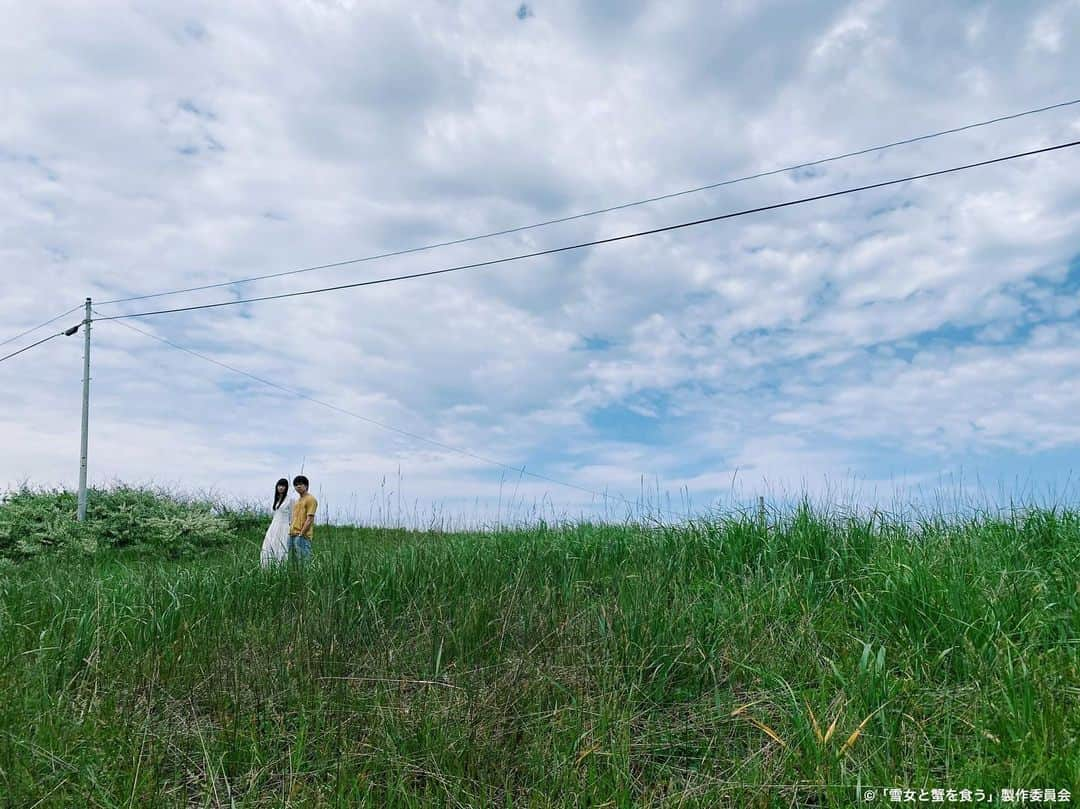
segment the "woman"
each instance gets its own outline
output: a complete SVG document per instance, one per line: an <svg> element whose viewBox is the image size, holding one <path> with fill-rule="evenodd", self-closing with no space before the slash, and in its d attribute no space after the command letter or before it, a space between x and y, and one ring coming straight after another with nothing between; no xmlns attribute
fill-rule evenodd
<svg viewBox="0 0 1080 809"><path fill-rule="evenodd" d="M288 561L288 539L292 509L298 498L291 495L288 480L283 478L277 481L273 503L271 523L265 535L261 551L260 560L263 568L273 564Z"/></svg>

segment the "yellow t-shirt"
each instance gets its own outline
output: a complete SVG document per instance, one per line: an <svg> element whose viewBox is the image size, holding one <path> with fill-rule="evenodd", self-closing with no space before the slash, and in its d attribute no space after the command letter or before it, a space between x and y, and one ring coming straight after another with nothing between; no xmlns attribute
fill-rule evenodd
<svg viewBox="0 0 1080 809"><path fill-rule="evenodd" d="M316 499L309 493L303 496L297 501L293 507L290 529L290 535L301 535L310 540L312 538L314 519L305 532L301 530L308 516L313 516L316 512L318 504Z"/></svg>

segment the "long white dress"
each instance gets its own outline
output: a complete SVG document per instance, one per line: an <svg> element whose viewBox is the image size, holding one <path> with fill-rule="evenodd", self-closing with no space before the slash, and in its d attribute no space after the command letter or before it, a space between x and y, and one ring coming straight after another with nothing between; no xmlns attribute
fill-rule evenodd
<svg viewBox="0 0 1080 809"><path fill-rule="evenodd" d="M293 507L298 498L290 494L274 511L271 523L265 535L261 550L260 559L261 565L265 567L288 560L288 539Z"/></svg>

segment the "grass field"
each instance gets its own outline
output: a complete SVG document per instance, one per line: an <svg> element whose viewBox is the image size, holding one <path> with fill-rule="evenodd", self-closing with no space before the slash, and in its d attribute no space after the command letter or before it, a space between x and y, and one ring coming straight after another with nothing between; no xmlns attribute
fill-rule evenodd
<svg viewBox="0 0 1080 809"><path fill-rule="evenodd" d="M917 525L836 518L800 510L767 527L735 516L675 528L595 525L447 535L319 526L315 560L304 570L261 571L255 562L262 530L250 527L228 546L186 560L167 561L120 550L80 557L42 556L0 568L0 799L10 806L666 806L850 806L868 789L927 789L1068 788L1080 786L1080 513L1058 511Z"/></svg>

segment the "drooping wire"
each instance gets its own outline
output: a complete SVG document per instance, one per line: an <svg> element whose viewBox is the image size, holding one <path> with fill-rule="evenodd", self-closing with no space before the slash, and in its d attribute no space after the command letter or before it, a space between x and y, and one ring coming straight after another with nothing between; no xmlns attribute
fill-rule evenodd
<svg viewBox="0 0 1080 809"><path fill-rule="evenodd" d="M634 508L640 506L624 497L594 490L528 470L523 466L515 466L405 430L389 425L347 409L313 397L295 389L276 383L193 350L124 322L117 322L117 324L178 350L262 384L337 412L404 436L511 472L574 490L605 500L613 500ZM110 318L98 318L103 321Z"/></svg>

